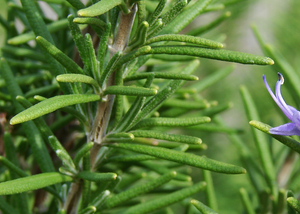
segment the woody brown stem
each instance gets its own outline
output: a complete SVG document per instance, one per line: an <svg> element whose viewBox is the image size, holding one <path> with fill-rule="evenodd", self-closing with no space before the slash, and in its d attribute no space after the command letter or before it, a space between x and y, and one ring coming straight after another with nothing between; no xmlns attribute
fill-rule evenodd
<svg viewBox="0 0 300 214"><path fill-rule="evenodd" d="M102 140L105 136L110 118L113 106L115 95L107 95L106 102L100 102L98 105L98 109L97 113L92 130L91 135L91 140L95 142L94 148L92 148L91 153L91 165L93 166L96 160L97 155L101 146L98 145L102 143ZM111 55L119 51L123 51L126 47L134 20L137 8L134 4L130 13L126 14L121 13L120 21L118 30L110 51L111 51ZM110 86L115 84L115 70L110 76L106 83L106 87Z"/></svg>
<svg viewBox="0 0 300 214"><path fill-rule="evenodd" d="M91 166L93 172L94 166L97 160L97 156L100 149L102 141L106 134L113 106L115 95L107 95L103 100L106 102L99 102L98 105L97 111L88 140L95 142L95 144L91 150L90 156L91 158ZM111 56L115 53L119 51L123 51L126 47L130 35L136 12L137 8L136 3L132 8L131 12L127 14L121 13L119 27L113 43L111 47L110 52ZM73 213L77 208L82 190L82 183L73 183L70 188L70 190L64 208L68 214ZM109 77L106 83L106 87L110 86L115 84L115 70Z"/></svg>

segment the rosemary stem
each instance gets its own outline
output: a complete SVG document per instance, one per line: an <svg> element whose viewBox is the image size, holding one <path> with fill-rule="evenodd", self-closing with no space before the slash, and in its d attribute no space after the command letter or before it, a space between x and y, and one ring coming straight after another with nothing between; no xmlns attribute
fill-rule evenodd
<svg viewBox="0 0 300 214"><path fill-rule="evenodd" d="M101 144L103 138L105 137L109 121L113 106L115 95L107 95L106 99L105 97L106 102L98 102L98 109L91 133L90 138L95 144L91 151L91 163L92 169L96 159L99 150L102 146L98 146ZM132 26L134 21L137 8L136 3L132 8L130 13L126 14L121 13L120 18L119 27L117 32L110 50L112 55L119 51L123 51L126 47L131 31ZM115 70L107 80L106 87L108 87L115 84Z"/></svg>

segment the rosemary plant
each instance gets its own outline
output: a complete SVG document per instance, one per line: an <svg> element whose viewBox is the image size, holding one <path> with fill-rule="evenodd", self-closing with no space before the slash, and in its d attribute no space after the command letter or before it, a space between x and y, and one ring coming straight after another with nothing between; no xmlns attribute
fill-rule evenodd
<svg viewBox="0 0 300 214"><path fill-rule="evenodd" d="M230 65L195 83L199 78L192 73L198 68L201 58L253 65L271 65L275 62L270 58L224 49L222 42L199 37L204 33L215 27L231 15L227 11L206 25L191 30L186 28L198 15L221 9L238 1L227 1L220 3L210 0L191 1L187 0L158 1L140 0L94 0L84 3L79 0L43 0L47 7L55 12L57 19L49 19L40 4L32 0L21 0L21 6L13 0L7 0L8 8L7 19L0 17L0 22L6 30L7 36L0 64L0 102L3 136L5 155L1 156L0 210L5 214L30 213L123 213L127 214L134 213L217 213L218 207L211 172L230 174L243 174L252 169L255 165L242 167L200 156L199 152L208 148L199 137L182 134L177 127L209 131L222 131L228 133L232 140L236 140L236 131L224 125L216 116L231 106L227 104L221 104L202 98L199 93L228 75L235 68ZM263 166L264 174L273 199L273 210L279 210L283 197L278 189L270 154L266 144L260 142L258 133L254 132ZM241 189L241 195L248 213L254 213L246 189ZM256 117L246 89L242 89L251 120ZM190 165L194 171L201 170L204 179L192 178L188 171ZM291 146L295 141L279 135L278 139L298 151L299 146ZM297 199L290 196L288 200L292 211L299 208ZM20 34L14 23L17 18L21 22L25 30ZM258 122L250 123L267 133L269 128ZM200 202L199 195L194 195L202 190L208 199ZM243 155L248 159L248 151L238 142ZM192 111L197 112L197 116L190 115ZM179 34L184 28L187 34ZM179 208L172 206L177 203ZM295 82L294 87L300 86Z"/></svg>

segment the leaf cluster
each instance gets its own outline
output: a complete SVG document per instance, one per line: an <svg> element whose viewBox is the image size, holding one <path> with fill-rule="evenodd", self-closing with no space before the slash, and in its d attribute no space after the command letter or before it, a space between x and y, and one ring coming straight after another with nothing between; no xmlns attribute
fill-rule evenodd
<svg viewBox="0 0 300 214"><path fill-rule="evenodd" d="M273 59L224 49L224 44L198 36L208 31L229 17L230 13L226 12L207 25L190 31L186 35L178 34L199 15L225 7L210 0L198 1L179 0L175 1L115 0L89 1L85 6L80 0L66 0L44 1L57 15L58 19L54 21L46 18L40 5L30 0L21 0L21 6L9 1L10 8L7 20L1 19L7 31L7 44L1 49L3 53L0 64L1 81L0 106L12 126L7 123L3 124L5 151L5 157L0 155L1 167L3 175L0 191L0 209L5 213L30 213L32 209L30 201L34 198L39 206L47 204L48 208L47 213L138 213L161 212L172 210L169 206L180 201L184 210L193 207L203 213L214 213L218 210L210 171L228 174L246 174L245 168L198 155L207 147L199 137L186 135L176 131L177 127L215 132L236 133L240 131L219 124L214 116L231 107L230 103L221 104L202 98L198 93L229 75L234 67L230 65L195 83L184 84L188 81L195 81L199 78L193 74L200 64L199 57L244 64L267 65L273 64ZM37 202L37 197L27 192L44 188L50 200ZM184 168L196 170L202 169L204 180L193 182L189 171ZM184 201L200 191L205 191L207 196L207 206L196 199ZM20 19L25 28L24 32L18 33L15 25L8 25L16 19ZM272 168L266 165L266 172L270 177L268 181L273 183ZM192 154L190 150L196 150L198 154ZM24 165L22 160L29 164Z"/></svg>

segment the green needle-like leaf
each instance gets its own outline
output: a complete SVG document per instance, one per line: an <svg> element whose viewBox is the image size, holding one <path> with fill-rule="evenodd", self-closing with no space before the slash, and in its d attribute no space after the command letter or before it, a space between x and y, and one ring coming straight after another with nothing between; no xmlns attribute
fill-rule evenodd
<svg viewBox="0 0 300 214"><path fill-rule="evenodd" d="M5 182L0 183L0 195L7 195L20 193L34 190L46 187L55 184L65 182L69 182L73 181L73 178L69 176L63 175L59 173L55 172L50 172L52 173L44 173L36 175L21 178Z"/></svg>
<svg viewBox="0 0 300 214"><path fill-rule="evenodd" d="M85 36L85 44L87 51L87 56L88 60L84 63L89 63L84 65L91 71L87 73L89 73L97 80L101 79L100 78L100 63L97 59L95 52L94 46L94 42L92 39L91 35L87 33Z"/></svg>
<svg viewBox="0 0 300 214"><path fill-rule="evenodd" d="M90 7L79 10L77 13L80 16L91 17L98 16L105 13L110 10L116 6L121 5L123 2L123 0L101 0L103 1L97 2L97 3L90 6Z"/></svg>
<svg viewBox="0 0 300 214"><path fill-rule="evenodd" d="M88 126L87 118L82 114L74 108L70 107L65 107L61 109L63 111L72 115L78 119L81 123L85 125L85 127L89 127ZM47 98L37 95L33 97L35 98L34 99L41 102L42 101L48 100L47 99ZM28 107L30 106L26 107L26 108L30 108ZM47 137L50 136L49 134Z"/></svg>
<svg viewBox="0 0 300 214"><path fill-rule="evenodd" d="M182 30L189 24L210 4L212 0L206 0L202 1L198 1L193 5L188 8L181 13L169 24L162 30L161 34L172 33L178 33Z"/></svg>
<svg viewBox="0 0 300 214"><path fill-rule="evenodd" d="M49 42L54 45L54 42L51 35L46 26L44 22L43 18L34 2L33 1L21 0L22 7L23 9L31 29L34 33L35 37L40 36L44 38ZM62 66L55 60L51 57L50 56L48 52L44 50L42 50L45 57L47 61L51 66L52 67L51 72L56 76L65 73L65 72ZM61 84L60 86L63 92L66 93L70 93L70 88L68 88L66 84ZM57 23L56 21L52 24Z"/></svg>
<svg viewBox="0 0 300 214"><path fill-rule="evenodd" d="M286 205L286 199L288 196L287 197L287 192L286 190L282 188L282 189L279 190L278 201L276 208L277 212L280 213L284 213Z"/></svg>
<svg viewBox="0 0 300 214"><path fill-rule="evenodd" d="M300 201L293 197L288 197L287 199L288 205L294 209L295 211L300 212Z"/></svg>
<svg viewBox="0 0 300 214"><path fill-rule="evenodd" d="M83 3L79 0L68 0L66 1L72 5L72 6L78 10L84 8L85 7Z"/></svg>
<svg viewBox="0 0 300 214"><path fill-rule="evenodd" d="M294 210L294 209L287 201L287 212L288 210L287 214L297 214L296 210ZM290 190L288 190L286 194L286 198L293 197L294 197L294 195L292 191Z"/></svg>
<svg viewBox="0 0 300 214"><path fill-rule="evenodd" d="M121 155L119 156L115 156L111 157L106 161L108 162L112 161L113 162L137 162L149 160L152 160L157 159L155 157L147 155Z"/></svg>
<svg viewBox="0 0 300 214"><path fill-rule="evenodd" d="M146 41L145 45L150 45L148 44L164 41L169 41L184 42L188 43L197 44L197 45L211 48L223 48L223 44L215 41L199 37L197 37L186 35L169 34L167 35L162 35L154 37Z"/></svg>
<svg viewBox="0 0 300 214"><path fill-rule="evenodd" d="M184 8L188 3L188 1L186 0L178 0L171 9L164 14L161 19L156 20L156 24L159 20L161 23L162 24L156 27L155 28L155 24L152 26L154 26L154 30L152 27L150 34L149 32L148 38L150 38L154 35L155 35L160 32L163 28L164 27L172 21Z"/></svg>
<svg viewBox="0 0 300 214"><path fill-rule="evenodd" d="M208 49L191 46L168 46L154 47L154 45L148 53L157 54L185 55L194 56L213 59L217 60L233 62L245 64L269 65L275 64L273 60L267 57L258 56L251 54L233 51L220 49Z"/></svg>
<svg viewBox="0 0 300 214"><path fill-rule="evenodd" d="M142 119L149 115L161 105L167 99L185 82L182 80L172 80L167 84L152 98L146 103L144 107L141 111L131 122L130 126L125 129L128 130L138 122ZM186 74L190 74L198 67L200 62L197 60L193 61L187 65L181 73Z"/></svg>
<svg viewBox="0 0 300 214"><path fill-rule="evenodd" d="M148 192L168 182L176 176L176 172L175 171L171 171L171 172L165 174L145 184L140 185L129 189L111 197L107 199L104 205L104 209L111 208L116 206L135 197L139 196Z"/></svg>
<svg viewBox="0 0 300 214"><path fill-rule="evenodd" d="M132 140L134 139L134 135L132 133L128 133L120 132L121 133L116 133L108 134L105 139L107 141L115 141L113 142L127 141L127 142Z"/></svg>
<svg viewBox="0 0 300 214"><path fill-rule="evenodd" d="M15 146L13 142L13 140L11 136L8 132L5 132L3 137L5 152L7 158L11 161L10 166L14 165L15 167L12 168L18 168L19 164ZM24 193L22 193L14 196L14 200L18 201L18 203L14 205L18 210L25 214L29 214L30 212L30 210L28 204L29 203L28 199L28 195ZM13 179L11 180L19 178L18 174L16 174L14 170L11 170L11 168L7 168L9 169L10 178ZM8 159L6 162L8 163ZM0 159L1 161L1 156Z"/></svg>
<svg viewBox="0 0 300 214"><path fill-rule="evenodd" d="M13 45L19 45L27 42L31 40L34 40L36 36L34 32L32 31L29 32L24 34L19 35L8 40L8 44ZM65 28L67 28L68 24L68 20L67 19L63 19L61 20L55 21L47 26L47 30L44 30L51 33L61 30Z"/></svg>
<svg viewBox="0 0 300 214"><path fill-rule="evenodd" d="M115 180L117 178L117 174L113 173L97 173L85 171L82 171L75 176L77 177L86 180L98 182L101 182Z"/></svg>
<svg viewBox="0 0 300 214"><path fill-rule="evenodd" d="M189 136L177 134L170 134L154 131L139 130L135 131L130 132L136 137L141 137L159 139L163 140L179 142L189 144L201 144L202 142L202 140L200 138Z"/></svg>
<svg viewBox="0 0 300 214"><path fill-rule="evenodd" d="M12 118L10 122L12 125L28 121L52 112L58 109L68 106L81 103L86 103L100 100L101 97L99 95L91 94L75 94L73 95L63 95L50 98L39 103L23 111L17 115Z"/></svg>
<svg viewBox="0 0 300 214"><path fill-rule="evenodd" d="M110 191L108 190L104 190L106 191L103 191L100 193L98 195L91 203L93 206L97 207L101 207L101 206L105 201L110 194Z"/></svg>
<svg viewBox="0 0 300 214"><path fill-rule="evenodd" d="M42 95L46 94L50 92L57 91L55 90L59 89L59 85L57 84L51 84L53 85L49 85L42 87L34 89L31 90L26 93L25 96L26 98L33 97L38 94L38 95Z"/></svg>
<svg viewBox="0 0 300 214"><path fill-rule="evenodd" d="M218 206L217 199L215 194L215 190L212 177L211 172L207 170L202 170L203 174L204 181L206 182L207 186L205 192L206 190L207 203L210 208L216 211L218 211Z"/></svg>
<svg viewBox="0 0 300 214"><path fill-rule="evenodd" d="M152 96L156 94L157 92L157 90L155 89L151 89L142 87L128 86L110 86L104 90L104 95L111 94L123 95L136 96Z"/></svg>
<svg viewBox="0 0 300 214"><path fill-rule="evenodd" d="M111 147L120 148L124 149L157 157L158 158L164 159L200 168L206 169L212 171L223 173L234 174L241 174L246 173L245 169L241 167L217 161L207 158L188 153L180 152L163 148L157 148L152 146L124 143L118 144L108 144L105 146Z"/></svg>
<svg viewBox="0 0 300 214"><path fill-rule="evenodd" d="M21 75L23 76L16 77L14 78L16 82L20 86L26 85L30 85L34 83L42 81L47 79L51 79L52 78L50 74L50 77L49 74L45 73L36 73L38 74ZM6 86L5 80L4 79L0 79L0 87L2 87ZM6 59L5 60L6 62Z"/></svg>
<svg viewBox="0 0 300 214"><path fill-rule="evenodd" d="M10 59L6 59L10 66L12 67L16 67L28 69L46 69L48 70L52 68L49 65L33 63L28 61L22 61Z"/></svg>
<svg viewBox="0 0 300 214"><path fill-rule="evenodd" d="M205 182L201 182L192 186L172 193L143 203L134 206L128 209L124 214L148 213L150 212L161 208L177 202L182 200L202 190L205 188L206 184Z"/></svg>
<svg viewBox="0 0 300 214"><path fill-rule="evenodd" d="M292 138L287 136L277 135L273 135L269 133L269 131L272 127L268 125L258 121L253 120L249 122L250 125L270 135L274 138L276 139L285 145L289 147L293 150L299 153L300 155L300 143Z"/></svg>
<svg viewBox="0 0 300 214"><path fill-rule="evenodd" d="M248 214L254 214L256 213L250 200L247 192L244 188L241 188L240 191L239 190L241 196L244 207L246 210Z"/></svg>
<svg viewBox="0 0 300 214"><path fill-rule="evenodd" d="M131 48L128 49L132 49L139 46L144 44L146 42L147 34L149 27L149 26L148 22L144 21L143 21L136 31L137 32L135 38L127 45Z"/></svg>
<svg viewBox="0 0 300 214"><path fill-rule="evenodd" d="M16 174L20 177L24 177L29 176L26 173L13 163L6 158L2 156L0 156L0 162Z"/></svg>
<svg viewBox="0 0 300 214"><path fill-rule="evenodd" d="M208 13L206 12L221 10L225 8L225 1L223 4L219 3L216 3L208 5L204 11L202 12L204 13ZM240 0L237 0L228 2L226 3L229 4L231 3L229 2L233 3L237 2Z"/></svg>
<svg viewBox="0 0 300 214"><path fill-rule="evenodd" d="M90 73L91 68L90 66L88 52L86 44L86 42L79 27L76 23L73 22L74 17L72 14L68 16L69 28L79 54L83 63L86 67L85 71L90 75L91 75L91 71Z"/></svg>
<svg viewBox="0 0 300 214"><path fill-rule="evenodd" d="M123 54L122 51L119 51L113 55L106 66L104 70L101 74L101 76L99 82L99 83L101 87L103 86L105 81L109 76L112 72L116 70L116 65L118 61L122 55Z"/></svg>
<svg viewBox="0 0 300 214"><path fill-rule="evenodd" d="M263 133L259 132L258 130L252 129L252 133L254 137L255 141L256 148L257 148L262 166L266 175L266 179L271 190L274 195L276 202L278 192L277 188L276 179L276 175L271 154L270 148L267 141L264 136ZM254 102L249 92L245 86L242 86L240 89L241 94L246 112L248 120L252 120L255 119L259 120L259 116Z"/></svg>
<svg viewBox="0 0 300 214"><path fill-rule="evenodd" d="M71 59L61 51L41 36L37 36L36 40L48 53L62 65L71 73L73 73L84 74L83 70Z"/></svg>
<svg viewBox="0 0 300 214"><path fill-rule="evenodd" d="M198 36L196 35L201 35L201 34L206 32L215 27L231 16L231 13L228 11L226 12L210 23L206 25L200 27L192 30L187 33L189 35Z"/></svg>
<svg viewBox="0 0 300 214"><path fill-rule="evenodd" d="M114 63L113 67L109 69L109 72L104 76L104 80L106 79L111 72L121 67L126 63L140 56L149 54L149 53L151 50L151 46L144 46L123 56L115 63ZM100 83L102 83L101 81L100 79ZM104 72L105 74L105 71Z"/></svg>
<svg viewBox="0 0 300 214"><path fill-rule="evenodd" d="M96 212L97 210L98 209L94 206L89 206L79 212L79 214L92 214Z"/></svg>
<svg viewBox="0 0 300 214"><path fill-rule="evenodd" d="M203 214L217 214L217 212L216 212L199 201L193 199L189 202L192 204Z"/></svg>
<svg viewBox="0 0 300 214"><path fill-rule="evenodd" d="M41 134L45 141L48 141L51 147L54 151L59 150L64 150L64 147L61 145L60 144L58 140L56 139L54 143L50 141L49 135L50 136L54 136L54 135L50 128L46 123L43 118L38 118L33 121L38 129L40 130ZM62 108L62 111L67 111L65 112L72 114L67 116L68 119L71 115L72 119L74 114L78 119L80 121L87 126L86 118L73 108L69 107L64 107L66 108ZM26 109L32 107L32 105L28 100L21 96L17 96L16 98L19 103ZM59 120L55 123L50 126L56 126L56 124L60 122ZM40 101L45 100L47 100L44 98ZM37 96L33 97L36 98ZM39 96L40 98L42 97L40 96Z"/></svg>
<svg viewBox="0 0 300 214"><path fill-rule="evenodd" d="M85 156L87 152L89 152L91 148L92 148L94 144L93 142L88 142L90 143L85 144L76 154L74 158L74 163L77 168L79 167L79 163L81 159Z"/></svg>
<svg viewBox="0 0 300 214"><path fill-rule="evenodd" d="M30 144L34 157L39 165L40 169L41 167L42 172L48 172L55 171L54 167L52 162L48 151L41 136L39 131L33 122L30 122L22 124L23 129L26 134L28 141ZM12 97L12 101L15 107L16 111L16 112L20 112L24 110L24 108L17 102L16 97L19 95L23 95L23 94L13 75L13 73L9 66L4 58L1 58L0 65L0 72L6 83L9 87L7 87L8 91Z"/></svg>
<svg viewBox="0 0 300 214"><path fill-rule="evenodd" d="M148 118L141 121L134 127L135 129L143 127L153 127L157 126L176 127L181 127L197 125L210 122L212 120L208 117L195 117L191 118Z"/></svg>
<svg viewBox="0 0 300 214"><path fill-rule="evenodd" d="M7 158L7 159L1 156L0 157L1 162L5 162L10 164L7 165L12 166L16 166L14 167L9 167L10 175L11 179L14 179L19 178L19 172L15 172L15 170L20 169L19 168L19 163L17 155L15 146L13 142L12 136L7 132L5 132L3 138L5 150L5 154ZM14 170L10 170L13 169L15 169Z"/></svg>
<svg viewBox="0 0 300 214"><path fill-rule="evenodd" d="M179 55L172 55L172 57L169 56L171 55L165 54L159 54L161 55L155 54L157 55L152 55L152 58L155 59L161 60L164 61L171 61L175 62L186 61L191 61L196 59L197 58L193 56Z"/></svg>
<svg viewBox="0 0 300 214"><path fill-rule="evenodd" d="M99 19L100 18L90 17L78 17L73 19L73 22L79 24L87 24L94 25L102 29L103 30L105 29L106 23Z"/></svg>
<svg viewBox="0 0 300 214"><path fill-rule="evenodd" d="M63 75L58 75L56 78L57 81L62 82L79 82L89 84L95 87L95 89L99 89L100 87L98 83L91 77L86 75L78 74L61 74Z"/></svg>
<svg viewBox="0 0 300 214"><path fill-rule="evenodd" d="M185 74L176 73L164 72L149 72L145 73L137 73L133 75L125 77L124 80L125 81L137 80L141 79L145 79L149 77L150 75L154 75L154 78L168 79L172 79L189 80L198 80L198 77L193 75Z"/></svg>
<svg viewBox="0 0 300 214"><path fill-rule="evenodd" d="M20 177L27 177L28 175L28 174L24 172L24 171L15 165L6 158L2 156L0 156L0 162L15 173ZM46 187L45 190L57 197L57 198L61 200L61 197L54 189L50 187Z"/></svg>
<svg viewBox="0 0 300 214"><path fill-rule="evenodd" d="M170 169L166 167L159 165L161 164L154 163L150 161L144 161L137 164L147 168L162 175L168 172L170 172ZM174 180L183 181L190 181L193 179L189 176L181 173L177 173L175 178L174 179ZM174 150L177 149L176 147Z"/></svg>
<svg viewBox="0 0 300 214"><path fill-rule="evenodd" d="M42 54L37 54L37 52L27 48L23 48L11 46L5 45L7 46L2 47L1 50L6 53L12 54L19 57L25 57L30 59L37 60L43 62L47 62L45 58Z"/></svg>
<svg viewBox="0 0 300 214"><path fill-rule="evenodd" d="M52 135L48 137L49 142L52 148L60 159L61 159L64 165L70 169L73 170L75 169L75 166L72 159L68 153L61 144L56 137Z"/></svg>
<svg viewBox="0 0 300 214"><path fill-rule="evenodd" d="M157 19L161 16L162 12L166 5L167 1L168 0L160 0L160 1L157 6L155 10L150 16L148 20L147 20L150 26L152 26Z"/></svg>
<svg viewBox="0 0 300 214"><path fill-rule="evenodd" d="M109 23L107 23L105 29L105 30L102 35L100 39L98 50L97 57L97 59L100 63L100 73L104 72L103 71L104 66L104 62L107 51L107 45L108 40L110 37L111 24Z"/></svg>
<svg viewBox="0 0 300 214"><path fill-rule="evenodd" d="M135 101L133 103L129 109L120 121L119 124L116 125L115 130L119 131L123 131L129 127L132 123L134 119L140 111L143 106L146 99L146 97L136 97ZM149 88L151 85L154 78L154 77L153 73L152 75L149 75L144 85L145 88Z"/></svg>

